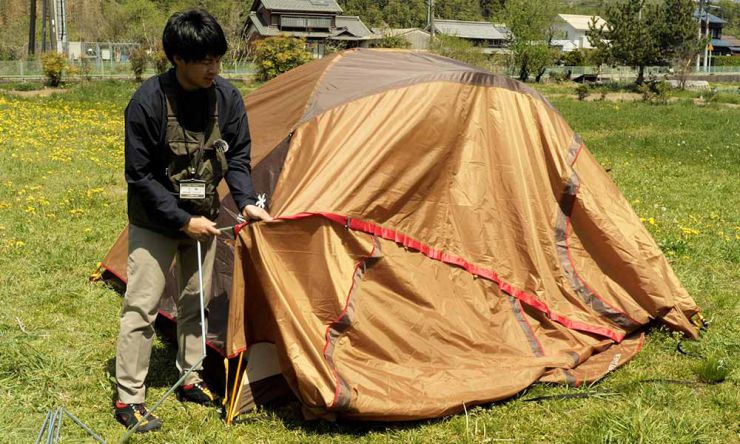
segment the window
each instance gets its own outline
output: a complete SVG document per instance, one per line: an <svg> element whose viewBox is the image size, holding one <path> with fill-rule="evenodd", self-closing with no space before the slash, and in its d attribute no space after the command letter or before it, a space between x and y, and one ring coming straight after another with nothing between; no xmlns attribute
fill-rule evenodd
<svg viewBox="0 0 740 444"><path fill-rule="evenodd" d="M281 28L291 28L314 29L329 29L332 25L332 17L310 17L288 16L281 16L280 24Z"/></svg>

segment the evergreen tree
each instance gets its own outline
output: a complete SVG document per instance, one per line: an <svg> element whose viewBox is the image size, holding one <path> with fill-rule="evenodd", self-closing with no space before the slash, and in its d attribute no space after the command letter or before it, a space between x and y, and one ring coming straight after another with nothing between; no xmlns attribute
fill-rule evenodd
<svg viewBox="0 0 740 444"><path fill-rule="evenodd" d="M610 59L618 63L639 68L636 84L642 84L644 80L644 70L645 66L661 64L662 60L660 39L663 16L663 12L658 5L651 4L647 5L645 0L628 0L623 3L608 5L605 14L606 26L597 26L592 22L590 26L590 42L599 52L608 54Z"/></svg>
<svg viewBox="0 0 740 444"><path fill-rule="evenodd" d="M383 12L381 9L384 5L385 2L377 0L338 0L338 3L343 10L343 15L359 16L363 22L369 27L380 27L385 23Z"/></svg>
<svg viewBox="0 0 740 444"><path fill-rule="evenodd" d="M413 27L424 28L427 23L427 0L387 0L385 6L382 10L384 17L384 21L392 28L408 28Z"/></svg>
<svg viewBox="0 0 740 444"><path fill-rule="evenodd" d="M657 25L660 30L658 36L664 63L672 65L679 75L679 80L683 89L687 77L692 67L694 58L703 46L704 42L698 35L698 27L696 18L694 17L695 7L693 0L664 0L662 7L661 21Z"/></svg>
<svg viewBox="0 0 740 444"><path fill-rule="evenodd" d="M480 4L478 0L435 0L435 17L442 19L450 19L472 21L481 20L482 18L480 8Z"/></svg>

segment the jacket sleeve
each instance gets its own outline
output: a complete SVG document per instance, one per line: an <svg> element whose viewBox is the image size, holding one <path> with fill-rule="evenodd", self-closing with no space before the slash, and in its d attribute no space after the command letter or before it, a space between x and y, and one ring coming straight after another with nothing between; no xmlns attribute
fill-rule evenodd
<svg viewBox="0 0 740 444"><path fill-rule="evenodd" d="M178 207L176 197L159 182L155 180L153 171L155 151L159 143L161 127L156 124L161 121L161 116L155 116L134 97L125 110L125 178L131 192L137 193L145 207L151 216L176 229L183 227L191 217L189 213Z"/></svg>
<svg viewBox="0 0 740 444"><path fill-rule="evenodd" d="M234 199L240 211L247 205L254 205L257 200L251 177L251 139L247 116L243 101L238 91L234 89L231 96L229 111L223 126L224 127L223 136L231 147L227 152L228 170L225 178Z"/></svg>

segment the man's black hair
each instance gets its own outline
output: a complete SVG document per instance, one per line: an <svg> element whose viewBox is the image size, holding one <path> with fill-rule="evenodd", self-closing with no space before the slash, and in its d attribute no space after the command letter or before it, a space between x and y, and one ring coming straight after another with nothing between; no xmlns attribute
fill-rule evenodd
<svg viewBox="0 0 740 444"><path fill-rule="evenodd" d="M203 9L190 9L185 11L174 13L169 19L164 29L162 40L164 50L169 60L174 64L174 55L179 56L187 62L192 62L202 60L209 56L221 57L226 53L227 47L226 39L222 28L213 16Z"/></svg>

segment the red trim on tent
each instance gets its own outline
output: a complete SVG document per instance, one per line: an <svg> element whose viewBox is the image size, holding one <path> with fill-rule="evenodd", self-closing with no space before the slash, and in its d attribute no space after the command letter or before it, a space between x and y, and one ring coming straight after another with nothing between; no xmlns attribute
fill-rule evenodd
<svg viewBox="0 0 740 444"><path fill-rule="evenodd" d="M402 233L368 222L331 213L311 212L306 212L288 216L283 216L275 218L281 220L296 220L309 217L320 216L343 225L348 228L377 236L400 244L404 246L418 251L428 257L448 264L458 266L472 274L489 280L497 284L500 290L516 298L530 306L544 313L551 319L571 329L588 332L609 338L618 343L624 339L624 335L605 327L591 325L569 319L551 311L547 305L533 295L521 290L502 280L495 271L474 265L462 258L433 248Z"/></svg>
<svg viewBox="0 0 740 444"><path fill-rule="evenodd" d="M232 359L239 356L239 354L246 352L248 348L246 347L241 347L238 349L233 354L225 356L228 359Z"/></svg>
<svg viewBox="0 0 740 444"><path fill-rule="evenodd" d="M583 150L583 148L586 146L582 142L578 149L574 158L570 165L573 166L577 160Z"/></svg>

